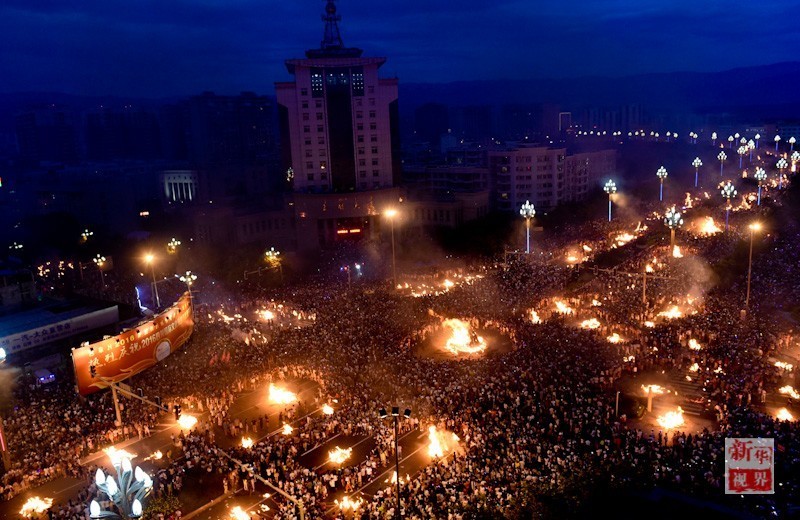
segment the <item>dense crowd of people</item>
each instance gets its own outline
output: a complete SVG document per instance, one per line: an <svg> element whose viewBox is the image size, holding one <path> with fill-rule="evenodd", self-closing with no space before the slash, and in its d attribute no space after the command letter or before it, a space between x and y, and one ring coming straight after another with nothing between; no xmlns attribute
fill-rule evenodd
<svg viewBox="0 0 800 520"><path fill-rule="evenodd" d="M400 421L400 435L434 426L459 436L458 446L411 476L401 475L401 505L405 518L500 518L540 514L559 518L579 515L602 492L620 493L657 487L708 499L724 507L779 514L794 504L800 490L800 448L798 422L777 420L766 403L791 374L773 364L777 356L797 356L793 331L771 311L776 299L795 295L797 275L797 235L793 227L766 242L752 276L758 288L747 320L741 319L741 276L726 284L716 284L709 266L736 255L745 233L696 238L682 233L684 258L674 258L665 243L643 248L616 244L614 236L625 230L624 224L595 223L543 240L543 250L575 250L576 237L585 237L583 251L597 253L613 244L618 256L613 270L594 272L563 260L561 253L512 258L503 264L482 264L479 277L436 293L414 297L382 283L361 281L352 287L324 277L273 290L240 284L234 297L199 300L194 336L182 350L129 381L199 417L196 427L174 436L172 449L155 474L155 495L181 495L188 485L204 485L218 493L271 492L271 498L253 514L277 518L299 518L297 505L264 487L261 478L303 503L307 517L390 518L396 506L395 487L388 482L369 495L360 492L394 465L393 432L375 411L391 402L413 409L412 419ZM87 487L70 503L54 504L49 518L85 519L88 497L105 497L90 483L93 468L79 464L80 458L125 439L147 437L162 418L141 402L125 400L122 425L117 425L107 392L78 399L67 382L44 386L23 378L15 387L15 406L5 420L15 463L2 475L0 497L7 500L30 488L64 475L86 479ZM621 378L689 370L702 383L704 428L666 430L617 412L615 398ZM740 501L725 500L722 470L725 437L774 437L776 445L776 495ZM416 347L438 328L442 317L456 317L505 335L514 347L463 360L422 356ZM277 412L243 420L232 409L240 396L280 381L308 387L300 402ZM301 455L337 435L373 438L373 446L364 458L338 467L310 468ZM355 511L342 511L337 505L344 495L362 501ZM247 449L236 444L243 434L262 440ZM285 423L294 426L293 435L267 435ZM676 304L683 315L669 319L658 314ZM565 315L553 307L558 298L574 309ZM648 264L654 270L646 294L642 286ZM336 402L332 416L317 412L323 404ZM580 321L596 317L599 328L581 328ZM615 331L622 339L617 345L606 338ZM441 284L443 276L429 277L429 285ZM745 216L731 219L742 230ZM651 219L649 234L660 222ZM702 347L688 348L690 338Z"/></svg>

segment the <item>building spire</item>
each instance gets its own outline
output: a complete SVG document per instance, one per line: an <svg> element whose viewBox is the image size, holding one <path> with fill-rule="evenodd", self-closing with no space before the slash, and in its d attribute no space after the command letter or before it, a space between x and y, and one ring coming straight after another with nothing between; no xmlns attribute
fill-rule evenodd
<svg viewBox="0 0 800 520"><path fill-rule="evenodd" d="M326 0L325 14L322 17L322 21L326 23L322 42L319 49L314 49L306 51L307 57L312 58L337 57L359 57L362 53L361 49L345 47L340 34L338 23L341 19L341 16L337 14L337 10L335 0Z"/></svg>
<svg viewBox="0 0 800 520"><path fill-rule="evenodd" d="M342 49L344 45L340 35L338 24L342 17L338 15L334 0L327 0L327 4L325 9L325 13L322 17L322 19L325 23L325 28L323 41L321 43L321 49L325 50Z"/></svg>

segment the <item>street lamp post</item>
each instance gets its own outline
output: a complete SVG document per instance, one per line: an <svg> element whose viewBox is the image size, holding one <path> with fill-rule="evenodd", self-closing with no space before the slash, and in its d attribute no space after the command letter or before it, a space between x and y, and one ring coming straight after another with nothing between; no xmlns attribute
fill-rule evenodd
<svg viewBox="0 0 800 520"><path fill-rule="evenodd" d="M395 513L395 518L401 518L400 485L399 455L398 446L398 424L400 416L399 406L393 406L391 409L391 414L394 424L394 435L395 457L396 490L397 506ZM385 419L388 415L386 409L382 408L379 411L379 415L381 419ZM411 415L411 409L406 408L403 413L402 418L409 419Z"/></svg>
<svg viewBox="0 0 800 520"><path fill-rule="evenodd" d="M698 182L699 172L698 174L699 167L703 164L700 158L696 157L693 161L692 164L695 168L695 181L694 186L698 188Z"/></svg>
<svg viewBox="0 0 800 520"><path fill-rule="evenodd" d="M722 187L721 192L722 196L726 199L726 217L725 230L727 233L729 222L729 215L731 207L731 199L737 195L737 192L732 183L729 181Z"/></svg>
<svg viewBox="0 0 800 520"><path fill-rule="evenodd" d="M392 260L392 273L393 287L397 287L396 266L396 253L395 249L394 228L394 220L398 213L397 209L389 209L384 212L386 217L390 220L391 230L391 238Z"/></svg>
<svg viewBox="0 0 800 520"><path fill-rule="evenodd" d="M663 201L663 184L668 175L668 172L664 166L660 166L657 171L656 174L660 182L659 201Z"/></svg>
<svg viewBox="0 0 800 520"><path fill-rule="evenodd" d="M535 209L533 204L532 204L527 200L521 207L519 211L520 215L525 218L526 224L526 254L530 254L530 221L535 215Z"/></svg>
<svg viewBox="0 0 800 520"><path fill-rule="evenodd" d="M717 132L712 132L711 136L712 140L712 145L715 146L716 146L716 141L718 137L717 134Z"/></svg>
<svg viewBox="0 0 800 520"><path fill-rule="evenodd" d="M794 136L791 136L788 141L790 145L790 151L794 151L794 145L796 142L796 140Z"/></svg>
<svg viewBox="0 0 800 520"><path fill-rule="evenodd" d="M756 133L756 135L754 137L756 148L757 150L759 147L759 142L761 137L759 133Z"/></svg>
<svg viewBox="0 0 800 520"><path fill-rule="evenodd" d="M93 234L94 233L87 228L81 233L81 242L86 243Z"/></svg>
<svg viewBox="0 0 800 520"><path fill-rule="evenodd" d="M747 153L747 149L746 146L740 146L737 150L737 151L739 155L739 167L741 170L742 166L743 156Z"/></svg>
<svg viewBox="0 0 800 520"><path fill-rule="evenodd" d="M112 457L112 463L117 474L117 480L111 475L105 475L102 469L98 468L95 477L95 483L98 489L107 495L116 507L117 511L102 510L101 506L96 500L92 500L89 509L91 519L117 519L124 520L140 518L143 513L143 502L152 493L153 482L150 476L138 466L134 470L130 458L123 456L121 457Z"/></svg>
<svg viewBox="0 0 800 520"><path fill-rule="evenodd" d="M731 134L728 138L729 145L729 149L732 149L732 147L734 140L734 138Z"/></svg>
<svg viewBox="0 0 800 520"><path fill-rule="evenodd" d="M153 254L149 253L145 257L145 262L151 267L151 271L153 282L153 290L155 298L156 306L158 308L160 308L160 300L158 292L157 283L154 271L154 262L155 258Z"/></svg>
<svg viewBox="0 0 800 520"><path fill-rule="evenodd" d="M755 143L752 139L748 141L747 146L749 153L749 162L752 163L753 155L753 151L755 148Z"/></svg>
<svg viewBox="0 0 800 520"><path fill-rule="evenodd" d="M780 135L776 135L774 138L775 144L775 152L778 152L779 143L781 140L781 139Z"/></svg>
<svg viewBox="0 0 800 520"><path fill-rule="evenodd" d="M272 247L265 252L265 258L267 262L272 266L278 268L281 281L283 283L283 277L282 264L280 256L281 252Z"/></svg>
<svg viewBox="0 0 800 520"><path fill-rule="evenodd" d="M93 258L93 262L96 264L101 275L101 280L103 288L105 288L104 273L103 268L107 259L99 254L98 254Z"/></svg>
<svg viewBox="0 0 800 520"><path fill-rule="evenodd" d="M670 244L671 248L675 248L675 230L680 227L684 222L681 214L674 206L668 210L665 215L664 220L665 225L670 229L671 235L671 240Z"/></svg>
<svg viewBox="0 0 800 520"><path fill-rule="evenodd" d="M761 230L761 224L756 222L749 225L750 233L749 261L748 264L747 285L746 289L745 314L749 311L749 304L751 285L752 258L753 252L753 241L754 233Z"/></svg>
<svg viewBox="0 0 800 520"><path fill-rule="evenodd" d="M756 170L756 173L753 174L753 178L758 182L758 196L756 204L757 206L761 206L761 186L767 178L767 172L765 172L763 168L759 166Z"/></svg>
<svg viewBox="0 0 800 520"><path fill-rule="evenodd" d="M194 282L198 277L190 271L187 270L185 275L179 276L180 281L186 284L189 295L190 301L190 305L193 313L193 297L191 287Z"/></svg>
<svg viewBox="0 0 800 520"><path fill-rule="evenodd" d="M788 163L784 157L781 157L776 164L777 169L778 167L779 173L779 189L783 189L782 188L783 173L784 169L788 167Z"/></svg>
<svg viewBox="0 0 800 520"><path fill-rule="evenodd" d="M720 176L724 175L723 174L724 161L727 159L727 155L723 150L718 154L717 158L720 162Z"/></svg>
<svg viewBox="0 0 800 520"><path fill-rule="evenodd" d="M181 245L181 241L173 237L167 244L167 250L169 254L174 254L177 252L177 248Z"/></svg>
<svg viewBox="0 0 800 520"><path fill-rule="evenodd" d="M608 195L608 221L611 222L612 218L612 195L617 192L617 188L615 182L610 179L604 184L604 190Z"/></svg>

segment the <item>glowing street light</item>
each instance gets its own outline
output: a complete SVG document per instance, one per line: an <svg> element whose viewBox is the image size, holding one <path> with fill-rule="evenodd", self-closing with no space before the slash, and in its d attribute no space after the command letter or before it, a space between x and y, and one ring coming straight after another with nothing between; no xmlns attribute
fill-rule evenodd
<svg viewBox="0 0 800 520"><path fill-rule="evenodd" d="M790 151L793 151L794 149L794 145L796 142L796 140L794 136L791 136L788 141L790 145Z"/></svg>
<svg viewBox="0 0 800 520"><path fill-rule="evenodd" d="M720 162L720 176L724 175L723 174L724 161L727 159L727 155L724 151L720 151L720 152L717 157L717 158Z"/></svg>
<svg viewBox="0 0 800 520"><path fill-rule="evenodd" d="M86 243L93 234L94 233L87 228L81 234L81 241L82 243Z"/></svg>
<svg viewBox="0 0 800 520"><path fill-rule="evenodd" d="M737 151L739 155L739 167L741 170L742 166L742 163L743 157L747 152L747 147L745 146L740 146L737 150Z"/></svg>
<svg viewBox="0 0 800 520"><path fill-rule="evenodd" d="M103 268L107 259L103 255L98 254L93 258L93 262L96 264L101 275L101 280L104 289L105 287L104 276L104 272Z"/></svg>
<svg viewBox="0 0 800 520"><path fill-rule="evenodd" d="M659 200L663 202L663 184L668 175L667 169L663 166L660 166L657 171L656 174L660 181L660 185Z"/></svg>
<svg viewBox="0 0 800 520"><path fill-rule="evenodd" d="M760 205L761 199L762 186L763 182L767 179L767 175L764 169L759 166L754 174L754 179L758 181L758 186L757 205L761 206Z"/></svg>
<svg viewBox="0 0 800 520"><path fill-rule="evenodd" d="M533 204L532 204L527 200L521 207L519 211L520 215L525 219L526 223L526 254L530 254L530 220L536 215L535 209Z"/></svg>
<svg viewBox="0 0 800 520"><path fill-rule="evenodd" d="M398 214L398 210L391 208L384 211L384 215L389 219L391 227L391 235L392 257L392 273L393 287L396 287L397 283L396 270L396 254L395 250L394 227L394 221Z"/></svg>
<svg viewBox="0 0 800 520"><path fill-rule="evenodd" d="M670 229L671 235L671 248L675 248L675 230L683 225L684 221L680 212L676 210L675 206L674 206L667 211L664 218L664 224Z"/></svg>
<svg viewBox="0 0 800 520"><path fill-rule="evenodd" d="M762 228L761 223L756 222L749 225L750 233L750 237L749 260L748 266L747 285L746 291L745 310L745 314L749 309L749 305L751 282L752 259L753 247L753 241L754 233L760 231Z"/></svg>
<svg viewBox="0 0 800 520"><path fill-rule="evenodd" d="M9 246L9 249L13 251L18 251L23 249L23 244L15 242L13 242L13 244Z"/></svg>
<svg viewBox="0 0 800 520"><path fill-rule="evenodd" d="M784 157L781 157L776 164L777 169L778 167L779 173L779 189L782 189L783 170L788 167L788 163Z"/></svg>
<svg viewBox="0 0 800 520"><path fill-rule="evenodd" d="M693 161L691 165L695 167L695 181L694 186L697 187L698 185L698 175L699 177L698 171L699 167L703 164L700 158L696 157Z"/></svg>
<svg viewBox="0 0 800 520"><path fill-rule="evenodd" d="M617 192L617 188L615 182L610 179L604 184L604 190L608 195L608 221L611 222L612 218L612 195Z"/></svg>
<svg viewBox="0 0 800 520"><path fill-rule="evenodd" d="M731 199L737 195L737 191L731 182L727 180L727 183L723 186L721 190L721 194L726 200L726 220L725 231L729 230L728 229L729 219L729 215L731 207Z"/></svg>
<svg viewBox="0 0 800 520"><path fill-rule="evenodd" d="M777 153L778 149L779 143L781 140L781 139L780 135L776 135L774 138L775 144L775 150Z"/></svg>
<svg viewBox="0 0 800 520"><path fill-rule="evenodd" d="M747 146L749 153L749 160L752 164L752 159L753 151L755 148L755 142L751 139L752 140L748 141Z"/></svg>
<svg viewBox="0 0 800 520"><path fill-rule="evenodd" d="M167 250L169 254L174 254L177 252L177 248L181 245L181 241L173 237L167 244Z"/></svg>
<svg viewBox="0 0 800 520"><path fill-rule="evenodd" d="M103 510L98 500L92 500L90 504L90 518L117 519L123 520L141 517L143 512L143 502L151 494L153 486L152 478L138 466L134 469L131 463L131 459L123 456L111 461L118 476L116 481L112 475L106 475L102 469L98 469L95 475L95 483L98 489L107 495L115 506L115 510Z"/></svg>
<svg viewBox="0 0 800 520"><path fill-rule="evenodd" d="M717 134L717 132L712 132L711 136L712 140L712 145L714 146L716 145L716 141L718 137Z"/></svg>
<svg viewBox="0 0 800 520"><path fill-rule="evenodd" d="M144 260L146 264L150 265L151 269L151 272L153 280L153 290L156 302L156 307L160 309L160 301L154 269L154 264L155 258L152 253L145 254Z"/></svg>

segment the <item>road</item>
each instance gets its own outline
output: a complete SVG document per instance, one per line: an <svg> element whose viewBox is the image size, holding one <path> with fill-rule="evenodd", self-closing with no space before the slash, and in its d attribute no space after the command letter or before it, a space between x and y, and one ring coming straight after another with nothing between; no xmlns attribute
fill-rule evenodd
<svg viewBox="0 0 800 520"><path fill-rule="evenodd" d="M188 472L180 496L184 512L193 511L212 502L217 502L196 514L195 519L230 519L230 510L237 506L251 513L258 513L261 518L271 518L276 506L273 497L265 498L264 494L271 491L258 483L259 493L248 494L241 490L224 497L221 477L215 474L201 475L196 472ZM151 475L169 466L170 459L179 453L172 440L180 433L180 427L171 415L164 415L160 424L151 429L152 435L142 439L135 438L116 444L114 448L135 454L133 462ZM271 437L282 434L282 426L278 415L286 406L269 402L267 387L239 393L229 410L230 416L244 421L268 415L268 426L259 432L252 431L244 434L257 442L268 442ZM352 449L351 456L342 466L355 466L365 461L377 443L372 436L348 436L336 434L299 456L299 463L322 474L339 468L328 460L328 452L338 446L343 449ZM15 518L25 501L32 496L52 498L54 504L75 500L88 483L70 478L59 478L20 495L8 502L0 503L0 518ZM401 486L408 474L411 478L432 461L426 450L428 443L426 431L413 430L401 434L399 440L402 457L400 464ZM301 428L306 417L322 414L315 399L319 386L311 380L285 382L281 385L296 393L304 405L304 414L290 422L296 428ZM380 491L392 485L394 462L391 458L385 467L380 468L351 497L369 499ZM101 466L106 473L113 472L110 459L104 451L91 454L80 461L83 466ZM216 442L222 449L240 445L241 438L231 438L215 425ZM327 514L332 515L336 510L336 501L343 498L344 492L338 485L326 502ZM195 415L202 421L208 416L189 410L183 413ZM161 452L162 458L156 458L156 452Z"/></svg>

